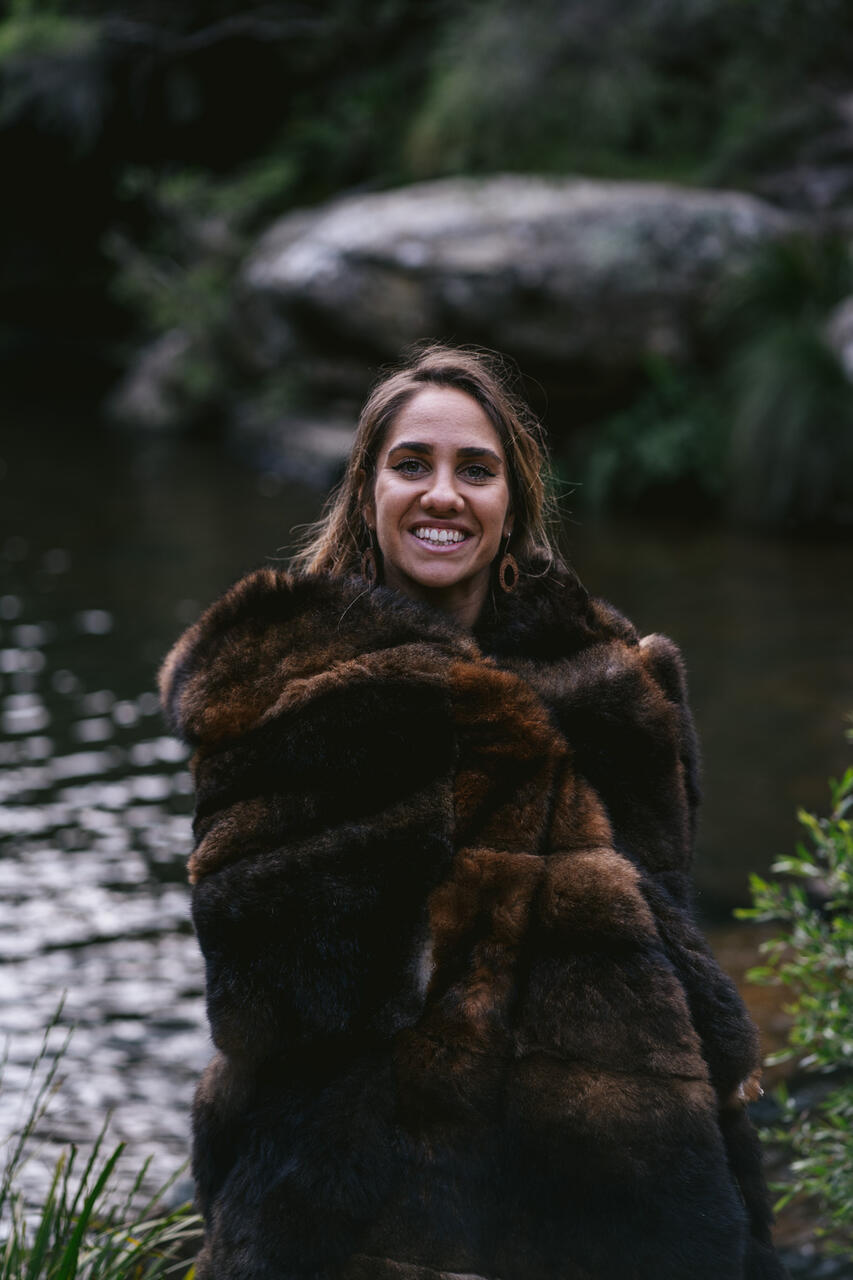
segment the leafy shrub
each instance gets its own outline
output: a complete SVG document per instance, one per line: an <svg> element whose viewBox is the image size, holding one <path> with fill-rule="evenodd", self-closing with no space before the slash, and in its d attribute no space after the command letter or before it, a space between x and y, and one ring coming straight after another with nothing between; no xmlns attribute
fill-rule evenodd
<svg viewBox="0 0 853 1280"><path fill-rule="evenodd" d="M148 1170L145 1163L128 1192L122 1195L116 1189L116 1170L124 1148L122 1143L110 1153L104 1152L105 1125L80 1171L77 1148L73 1146L58 1157L44 1203L38 1209L29 1204L20 1186L20 1174L39 1144L38 1130L45 1117L67 1039L57 1052L49 1050L49 1039L55 1020L46 1034L32 1073L34 1097L21 1132L7 1141L7 1153L0 1181L0 1280L158 1280L179 1271L184 1280L191 1280L192 1272L179 1259L186 1256L187 1243L199 1235L198 1219L185 1208L165 1213L158 1205L169 1184L150 1198L140 1192Z"/></svg>
<svg viewBox="0 0 853 1280"><path fill-rule="evenodd" d="M60 54L73 54L92 45L97 35L97 27L91 21L64 13L61 0L9 0L6 13L0 21L0 65L12 58Z"/></svg>
<svg viewBox="0 0 853 1280"><path fill-rule="evenodd" d="M853 390L835 353L827 346L824 331L831 308L853 289L853 271L848 246L836 237L814 238L796 235L762 247L745 270L731 281L718 302L715 320L726 342L725 385L732 426L732 440L729 467L732 506L737 514L759 524L814 523L830 519L853 500Z"/></svg>
<svg viewBox="0 0 853 1280"><path fill-rule="evenodd" d="M678 491L687 495L693 511L697 500L710 509L721 503L729 436L727 417L708 386L698 378L661 360L647 363L648 387L629 408L600 424L585 441L585 455L578 463L582 479L578 496L581 503L596 510L606 506L637 509L663 497L668 509L675 503Z"/></svg>
<svg viewBox="0 0 853 1280"><path fill-rule="evenodd" d="M771 869L785 881L768 881L754 874L751 878L752 907L738 910L739 917L759 921L780 921L786 926L782 933L761 945L765 962L748 974L750 981L783 985L791 995L786 1010L792 1018L788 1046L767 1061L795 1060L808 1071L832 1074L831 1085L806 1104L781 1093L783 1123L765 1135L783 1144L791 1153L790 1178L778 1206L812 1196L820 1210L817 1232L839 1251L853 1247L853 978L853 821L853 771L850 767L840 781L831 781L832 810L826 819L801 810L798 816L808 836L808 843L798 843L795 854L778 860Z"/></svg>
<svg viewBox="0 0 853 1280"><path fill-rule="evenodd" d="M726 506L740 521L765 526L815 525L849 522L853 508L853 388L825 333L833 307L853 291L853 267L848 246L840 238L793 235L762 246L742 269L722 285L709 312L706 338L711 367L677 370L662 360L647 366L648 384L630 407L596 427L581 465L581 498L594 506L641 506L664 489L684 487L711 506Z"/></svg>
<svg viewBox="0 0 853 1280"><path fill-rule="evenodd" d="M427 90L414 115L408 141L408 160L416 174L508 168L623 175L630 173L735 183L764 165L773 166L789 146L800 117L812 115L835 88L844 86L853 45L846 0L821 0L819 16L799 0L661 0L648 4L615 0L468 0L444 23Z"/></svg>

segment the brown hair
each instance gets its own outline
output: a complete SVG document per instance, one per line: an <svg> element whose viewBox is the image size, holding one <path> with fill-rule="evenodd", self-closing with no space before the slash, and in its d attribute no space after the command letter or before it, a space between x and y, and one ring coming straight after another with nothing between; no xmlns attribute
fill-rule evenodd
<svg viewBox="0 0 853 1280"><path fill-rule="evenodd" d="M390 424L407 403L426 386L450 387L468 394L482 407L495 429L504 450L513 516L511 547L522 571L542 573L563 563L550 532L555 513L546 485L548 456L542 426L516 388L520 377L512 365L494 352L472 347L458 348L432 343L413 349L401 365L383 373L364 404L344 476L330 496L320 519L306 531L304 544L290 562L297 572L357 573L370 536L363 517L365 489L372 490L378 459Z"/></svg>

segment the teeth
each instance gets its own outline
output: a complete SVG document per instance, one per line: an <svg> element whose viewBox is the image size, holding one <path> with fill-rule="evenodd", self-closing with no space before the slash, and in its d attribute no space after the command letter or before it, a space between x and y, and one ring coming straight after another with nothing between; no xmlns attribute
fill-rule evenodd
<svg viewBox="0 0 853 1280"><path fill-rule="evenodd" d="M456 543L463 541L467 535L457 530L441 529L437 529L429 527L420 527L413 530L415 536L421 540L427 541L440 544L449 542Z"/></svg>

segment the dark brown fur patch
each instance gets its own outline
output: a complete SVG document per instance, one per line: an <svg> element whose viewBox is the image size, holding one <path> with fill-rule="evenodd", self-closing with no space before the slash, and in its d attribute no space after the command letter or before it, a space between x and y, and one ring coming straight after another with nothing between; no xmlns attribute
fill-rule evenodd
<svg viewBox="0 0 853 1280"><path fill-rule="evenodd" d="M190 861L194 922L205 958L209 1018L219 1053L198 1087L194 1112L194 1171L208 1236L198 1263L198 1280L374 1280L757 1280L746 1264L747 1246L767 1263L768 1213L757 1153L736 1088L758 1064L757 1042L737 993L715 964L690 919L687 877L698 788L698 761L679 652L662 636L643 640L615 610L589 599L575 579L525 581L469 635L446 616L382 588L264 569L236 584L175 646L160 675L169 722L195 747L197 847ZM780 1280L771 1258L760 1280Z"/></svg>
<svg viewBox="0 0 853 1280"><path fill-rule="evenodd" d="M539 918L546 927L570 931L575 940L585 935L598 940L641 945L656 941L657 933L653 915L639 888L640 876L635 867L611 849L605 847L566 854L554 854L547 860L538 907Z"/></svg>
<svg viewBox="0 0 853 1280"><path fill-rule="evenodd" d="M251 801L234 803L196 846L188 861L188 874L191 885L195 883L203 876L211 873L233 860L250 855L253 850L261 847L260 841L268 832L268 807L260 798Z"/></svg>
<svg viewBox="0 0 853 1280"><path fill-rule="evenodd" d="M562 761L563 768L554 797L549 844L553 852L566 852L588 848L609 847L612 843L613 833L601 800L588 782L575 771L572 760L569 756Z"/></svg>
<svg viewBox="0 0 853 1280"><path fill-rule="evenodd" d="M542 860L534 856L512 854L481 848L462 850L455 856L450 877L431 893L429 907L430 931L433 943L433 990L444 1015L458 1025L466 1040L474 1044L489 1044L494 1036L496 1018L502 1022L515 987L518 950L526 935L530 905L542 875Z"/></svg>

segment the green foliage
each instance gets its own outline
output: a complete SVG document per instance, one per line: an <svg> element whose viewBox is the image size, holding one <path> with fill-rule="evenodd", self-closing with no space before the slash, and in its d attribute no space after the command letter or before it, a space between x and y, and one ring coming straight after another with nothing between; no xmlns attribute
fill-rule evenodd
<svg viewBox="0 0 853 1280"><path fill-rule="evenodd" d="M728 437L727 418L705 385L662 360L648 363L649 387L629 409L608 419L594 433L580 464L582 478L579 495L581 502L595 509L607 506L635 507L654 495L686 486L694 497L698 495L711 506L720 502Z"/></svg>
<svg viewBox="0 0 853 1280"><path fill-rule="evenodd" d="M727 351L725 374L732 424L732 443L729 467L733 508L738 514L758 523L815 522L831 519L836 510L851 504L853 489L853 389L823 334L831 307L853 289L853 273L848 246L836 238L814 239L798 235L764 246L741 274L734 278L718 302L716 323L725 336Z"/></svg>
<svg viewBox="0 0 853 1280"><path fill-rule="evenodd" d="M215 411L218 399L225 394L230 370L221 353L229 321L233 282L241 241L213 212L202 180L188 175L163 197L164 209L168 199L170 214L162 220L160 236L144 251L124 235L114 234L104 246L116 265L111 288L115 297L135 313L143 331L154 337L177 329L186 339L186 350L172 372L170 387L187 423ZM133 175L135 184L148 182L148 176Z"/></svg>
<svg viewBox="0 0 853 1280"><path fill-rule="evenodd" d="M23 1168L39 1146L38 1133L57 1083L57 1073L68 1039L55 1052L48 1048L55 1021L46 1033L31 1075L33 1095L29 1113L18 1136L9 1139L0 1185L0 1280L157 1280L180 1273L184 1280L191 1280L192 1270L186 1272L186 1248L199 1234L198 1219L185 1208L165 1213L157 1207L169 1184L151 1198L140 1192L147 1170L147 1163L140 1171L129 1191L119 1196L114 1189L123 1143L109 1153L104 1151L106 1125L101 1131L82 1169L78 1169L78 1151L75 1146L62 1153L55 1164L52 1180L43 1204L37 1208L27 1203L18 1183Z"/></svg>
<svg viewBox="0 0 853 1280"><path fill-rule="evenodd" d="M779 143L791 138L792 103L800 114L818 109L828 90L846 84L845 61L851 55L851 31L846 0L821 0L820 12L795 0L667 0L650 5L628 0L469 0L445 26L426 93L412 121L407 154L414 172L483 171L494 168L572 170L621 176L629 173L734 182L747 166L751 170L777 158Z"/></svg>
<svg viewBox="0 0 853 1280"><path fill-rule="evenodd" d="M636 505L684 484L711 506L726 506L738 519L765 526L812 525L848 520L853 509L853 388L825 334L832 308L853 291L853 266L846 242L835 237L817 238L794 235L763 245L721 289L709 314L706 345L712 358L708 368L677 371L662 361L647 366L648 383L629 409L612 417L595 429L582 462L581 500L593 506Z"/></svg>
<svg viewBox="0 0 853 1280"><path fill-rule="evenodd" d="M597 6L553 0L522 5L516 0L472 4L462 8L445 31L423 103L412 120L405 156L414 174L425 176L446 172L508 169L565 172L574 169L620 175L648 173L652 153L668 173L684 170L690 132L692 83L688 78L677 87L659 75L641 33L640 7L615 0ZM683 89L679 110L673 110L675 96Z"/></svg>
<svg viewBox="0 0 853 1280"><path fill-rule="evenodd" d="M63 0L9 0L6 14L0 22L0 64L9 59L20 57L75 53L92 45L97 36L98 28L92 21L63 13Z"/></svg>
<svg viewBox="0 0 853 1280"><path fill-rule="evenodd" d="M846 92L853 40L847 0L658 0L652 5L630 0L421 0L330 0L320 7L286 3L276 6L195 5L145 8L143 19L195 36L238 10L281 67L281 126L269 154L287 158L299 203L360 182L385 183L450 172L503 169L671 176L731 183L774 160L833 94ZM62 51L97 34L98 21L71 14L68 0L11 0L0 26L0 60L5 54ZM116 3L109 13L140 21L140 7ZM141 67L136 92L144 93L145 71Z"/></svg>
<svg viewBox="0 0 853 1280"><path fill-rule="evenodd" d="M829 309L853 290L853 265L846 239L831 235L823 237L794 234L766 243L751 259L744 270L730 279L717 303L716 316L718 327L734 328L739 339L746 339L770 325L797 323L820 325Z"/></svg>
<svg viewBox="0 0 853 1280"><path fill-rule="evenodd" d="M133 254L125 259L123 271L115 286L120 297L132 301L152 332L163 332L172 328L181 328L194 337L201 339L222 324L227 314L228 264L212 259L203 259L187 268L174 263L158 263Z"/></svg>
<svg viewBox="0 0 853 1280"><path fill-rule="evenodd" d="M832 810L826 819L801 810L798 816L809 840L798 844L794 855L777 860L772 871L787 878L777 882L751 876L752 907L737 911L740 918L783 923L784 931L761 946L765 962L748 974L750 981L783 985L791 997L785 1008L792 1020L787 1048L771 1058L772 1063L792 1058L809 1071L838 1072L840 1082L810 1104L799 1104L782 1090L783 1123L766 1136L785 1145L791 1151L790 1182L785 1186L779 1207L796 1198L814 1197L822 1213L818 1229L838 1249L853 1246L853 1073L853 897L853 768L849 768L842 779L831 782Z"/></svg>
<svg viewBox="0 0 853 1280"><path fill-rule="evenodd" d="M732 404L731 498L736 514L753 522L770 525L830 523L836 513L850 507L853 494L853 391L838 361L815 326L797 323L789 325L779 324L756 336L734 355L729 366Z"/></svg>

